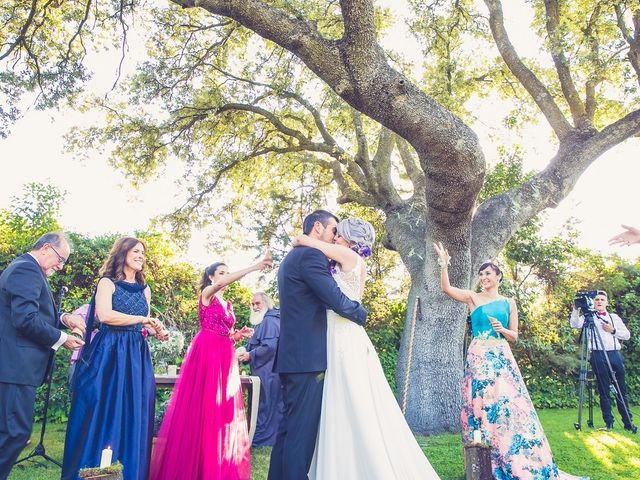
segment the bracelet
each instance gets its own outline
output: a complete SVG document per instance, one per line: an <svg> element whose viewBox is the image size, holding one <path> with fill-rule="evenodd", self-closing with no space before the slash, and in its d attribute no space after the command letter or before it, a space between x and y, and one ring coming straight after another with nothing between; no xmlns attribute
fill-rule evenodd
<svg viewBox="0 0 640 480"><path fill-rule="evenodd" d="M449 259L445 262L442 258L438 258L438 260L437 261L441 268L442 269L443 269L450 265L450 259Z"/></svg>

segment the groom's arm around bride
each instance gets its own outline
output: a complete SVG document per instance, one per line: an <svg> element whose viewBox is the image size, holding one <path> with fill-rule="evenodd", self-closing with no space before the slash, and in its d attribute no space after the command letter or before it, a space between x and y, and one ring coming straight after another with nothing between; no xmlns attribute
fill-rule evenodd
<svg viewBox="0 0 640 480"><path fill-rule="evenodd" d="M318 250L308 247L297 247L288 254L281 265L278 274L279 295L281 308L281 334L274 370L281 373L318 372L326 370L326 337L327 327L326 312L328 308L342 316L360 325L366 324L367 312L358 302L351 300L342 293L329 271L328 259Z"/></svg>

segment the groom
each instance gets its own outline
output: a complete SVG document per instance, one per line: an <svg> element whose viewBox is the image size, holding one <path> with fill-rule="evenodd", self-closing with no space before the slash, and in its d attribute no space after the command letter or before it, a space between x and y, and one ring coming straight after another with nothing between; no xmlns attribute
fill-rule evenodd
<svg viewBox="0 0 640 480"><path fill-rule="evenodd" d="M357 302L351 300L342 293L330 273L328 259L317 249L306 247L298 247L291 250L281 263L278 274L281 322L280 337L273 371L280 373L285 411L271 455L268 480L306 480L315 447L321 409L324 373L327 365L327 309L331 309L340 315L364 326L368 312ZM316 210L306 217L303 223L303 232L311 237L330 243L334 240L338 218L325 210Z"/></svg>

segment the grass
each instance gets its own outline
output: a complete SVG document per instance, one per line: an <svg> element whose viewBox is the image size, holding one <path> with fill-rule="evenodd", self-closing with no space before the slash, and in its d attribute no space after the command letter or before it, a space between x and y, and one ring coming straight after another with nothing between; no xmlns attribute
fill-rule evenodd
<svg viewBox="0 0 640 480"><path fill-rule="evenodd" d="M584 421L584 431L579 432L574 429L573 424L577 417L577 410L540 410L539 414L559 468L575 475L591 476L591 480L617 480L637 478L640 470L640 435L634 435L617 427L612 433L602 429L603 425L596 420L596 429L587 429ZM431 437L418 437L418 441L442 480L462 480L464 476L462 450L459 434L444 434ZM8 480L59 480L61 470L37 456L38 460L26 462L15 467ZM53 425L48 428L44 444L49 455L57 459L62 459L65 425ZM259 448L252 452L252 480L266 480L270 453L270 448ZM37 425L30 444L24 449L23 456L31 452L39 438L39 429Z"/></svg>

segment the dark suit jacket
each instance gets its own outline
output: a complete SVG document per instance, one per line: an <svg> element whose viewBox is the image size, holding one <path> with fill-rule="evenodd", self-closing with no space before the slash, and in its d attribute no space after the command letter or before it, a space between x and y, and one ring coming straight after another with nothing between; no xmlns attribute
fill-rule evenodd
<svg viewBox="0 0 640 480"><path fill-rule="evenodd" d="M331 309L340 315L362 325L366 322L367 311L357 302L351 300L342 293L329 271L328 259L319 250L307 247L296 247L289 252L281 263L278 274L278 284L281 322L280 335L274 368L274 372L287 373L298 373L324 371L327 365L326 339L327 333L327 309Z"/></svg>
<svg viewBox="0 0 640 480"><path fill-rule="evenodd" d="M54 301L48 283L37 262L31 255L25 254L13 260L0 276L0 382L24 385L39 386L44 380L49 362L54 353L51 347L60 339L60 333Z"/></svg>

